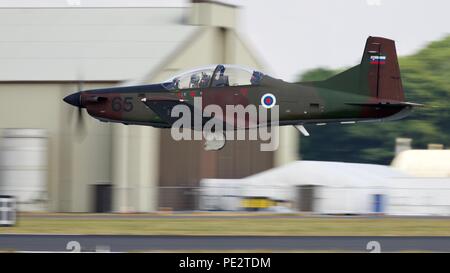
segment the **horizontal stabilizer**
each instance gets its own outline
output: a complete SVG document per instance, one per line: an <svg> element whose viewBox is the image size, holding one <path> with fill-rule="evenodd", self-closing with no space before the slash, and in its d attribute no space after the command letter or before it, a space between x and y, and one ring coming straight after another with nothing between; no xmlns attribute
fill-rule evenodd
<svg viewBox="0 0 450 273"><path fill-rule="evenodd" d="M414 107L424 107L424 105L422 104L407 102L387 102L385 103L345 103L348 105L360 106L369 107L388 108L407 107L407 106Z"/></svg>

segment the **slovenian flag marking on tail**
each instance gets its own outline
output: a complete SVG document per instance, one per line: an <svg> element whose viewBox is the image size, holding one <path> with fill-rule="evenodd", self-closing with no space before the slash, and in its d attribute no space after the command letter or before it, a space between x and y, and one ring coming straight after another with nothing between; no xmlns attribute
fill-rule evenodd
<svg viewBox="0 0 450 273"><path fill-rule="evenodd" d="M386 56L384 56L378 55L380 56L370 56L370 64L385 64L386 60Z"/></svg>

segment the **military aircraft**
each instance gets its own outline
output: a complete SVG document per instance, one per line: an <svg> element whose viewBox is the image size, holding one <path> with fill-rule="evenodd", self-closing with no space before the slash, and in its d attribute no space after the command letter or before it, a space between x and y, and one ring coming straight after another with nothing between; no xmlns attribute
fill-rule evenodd
<svg viewBox="0 0 450 273"><path fill-rule="evenodd" d="M224 108L228 105L249 105L262 106L269 109L277 104L279 111L279 126L293 125L304 135L309 135L303 125L308 124L322 125L335 122L342 123L371 122L402 119L413 109L421 104L405 102L401 78L394 41L379 37L368 37L360 64L328 79L321 81L291 83L271 77L259 71L232 65L223 65L207 66L182 73L162 83L146 85L114 87L76 92L65 97L64 101L80 109L85 108L91 116L101 121L128 124L153 126L159 128L170 128L176 119L171 116L171 110L177 105L181 104L193 107L194 98L202 98L202 106L214 104ZM255 125L265 127L268 123ZM224 143L215 149L223 148Z"/></svg>

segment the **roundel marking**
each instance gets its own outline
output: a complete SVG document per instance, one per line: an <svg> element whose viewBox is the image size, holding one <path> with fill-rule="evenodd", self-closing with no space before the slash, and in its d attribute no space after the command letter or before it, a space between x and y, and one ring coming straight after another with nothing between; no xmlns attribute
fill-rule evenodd
<svg viewBox="0 0 450 273"><path fill-rule="evenodd" d="M273 107L276 103L276 98L273 94L269 93L265 93L261 98L261 105L265 108L269 109Z"/></svg>

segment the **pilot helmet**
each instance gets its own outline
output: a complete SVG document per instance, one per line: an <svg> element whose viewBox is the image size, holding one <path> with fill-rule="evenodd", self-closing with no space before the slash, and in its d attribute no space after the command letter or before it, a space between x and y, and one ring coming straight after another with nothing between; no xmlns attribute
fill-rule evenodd
<svg viewBox="0 0 450 273"><path fill-rule="evenodd" d="M198 74L192 74L191 77L191 82L198 82L199 81L199 77Z"/></svg>

